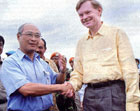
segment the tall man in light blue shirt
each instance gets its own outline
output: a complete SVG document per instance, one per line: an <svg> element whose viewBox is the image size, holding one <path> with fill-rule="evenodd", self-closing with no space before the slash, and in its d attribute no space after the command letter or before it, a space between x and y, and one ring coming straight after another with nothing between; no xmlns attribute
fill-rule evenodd
<svg viewBox="0 0 140 111"><path fill-rule="evenodd" d="M66 90L62 88L65 87L65 84L59 84L65 82L64 81L66 67L66 63L65 60L62 56L59 61L60 69L60 74L56 74L45 61L42 60L36 52L35 52L37 47L40 40L41 34L38 28L32 24L23 24L18 30L17 37L19 44L20 48L14 54L9 57L3 62L2 69L2 73L0 74L1 78L3 84L6 89L8 101L8 111L43 111L41 110L49 111L49 107L53 105L52 99L52 95L50 93L59 91L62 92Z"/></svg>

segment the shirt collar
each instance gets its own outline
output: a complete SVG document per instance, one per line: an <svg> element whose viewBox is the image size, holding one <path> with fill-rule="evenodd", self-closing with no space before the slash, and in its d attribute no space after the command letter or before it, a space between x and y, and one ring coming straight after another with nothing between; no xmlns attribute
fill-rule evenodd
<svg viewBox="0 0 140 111"><path fill-rule="evenodd" d="M95 33L95 37L97 35L104 35L105 33L105 29L104 31L105 27L105 25L102 21L102 24L100 28L96 34ZM90 31L89 30L87 40L91 38L92 40L93 38L93 36L92 36Z"/></svg>
<svg viewBox="0 0 140 111"><path fill-rule="evenodd" d="M21 60L26 57L29 57L19 49L18 48L17 52L16 52L20 59ZM34 55L34 60L35 58L40 59L40 58L39 54L35 52Z"/></svg>

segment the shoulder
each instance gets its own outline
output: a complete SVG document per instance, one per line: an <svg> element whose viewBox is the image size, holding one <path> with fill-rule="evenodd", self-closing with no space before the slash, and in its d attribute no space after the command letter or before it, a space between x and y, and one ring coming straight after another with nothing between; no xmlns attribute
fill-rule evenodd
<svg viewBox="0 0 140 111"><path fill-rule="evenodd" d="M81 46L86 40L87 42L88 37L88 33L85 33L78 41L77 46Z"/></svg>
<svg viewBox="0 0 140 111"><path fill-rule="evenodd" d="M17 54L14 54L4 59L3 64L6 63L16 63L14 62L19 61L19 56L18 58Z"/></svg>
<svg viewBox="0 0 140 111"><path fill-rule="evenodd" d="M116 32L124 32L120 27L112 25L104 24L104 29L109 31Z"/></svg>

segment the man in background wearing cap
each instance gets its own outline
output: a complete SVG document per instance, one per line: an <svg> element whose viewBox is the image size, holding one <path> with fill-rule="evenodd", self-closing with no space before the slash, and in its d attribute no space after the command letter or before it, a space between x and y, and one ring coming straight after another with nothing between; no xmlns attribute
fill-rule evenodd
<svg viewBox="0 0 140 111"><path fill-rule="evenodd" d="M69 59L69 63L71 67L71 69L69 69L67 74L66 77L66 81L69 81L70 77L70 73L73 71L74 61L74 57L72 57Z"/></svg>
<svg viewBox="0 0 140 111"><path fill-rule="evenodd" d="M69 63L72 69L70 70L73 71L74 63L74 57L72 57L69 59Z"/></svg>
<svg viewBox="0 0 140 111"><path fill-rule="evenodd" d="M6 111L7 109L7 104L6 91L1 82L1 79L0 81L0 111ZM3 60L1 56L1 54L2 54L5 41L3 37L1 35L0 38L0 71L1 71L1 67ZM1 75L1 72L0 73Z"/></svg>
<svg viewBox="0 0 140 111"><path fill-rule="evenodd" d="M59 67L60 69L59 64L59 57L62 55L58 52L54 52L51 56L50 59L55 63L57 67L57 71L59 72Z"/></svg>

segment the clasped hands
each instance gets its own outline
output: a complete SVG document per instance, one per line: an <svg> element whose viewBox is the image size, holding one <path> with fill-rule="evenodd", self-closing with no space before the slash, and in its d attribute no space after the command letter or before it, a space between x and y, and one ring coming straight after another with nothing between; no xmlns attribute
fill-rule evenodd
<svg viewBox="0 0 140 111"><path fill-rule="evenodd" d="M69 82L64 82L66 83L62 84L61 93L63 95L70 98L73 97L74 97L75 93L74 94L74 90L72 86Z"/></svg>

